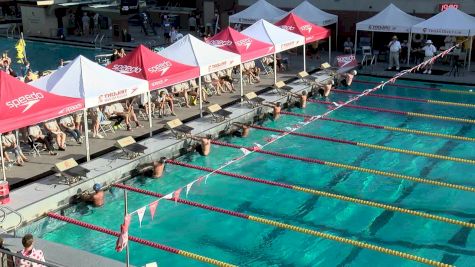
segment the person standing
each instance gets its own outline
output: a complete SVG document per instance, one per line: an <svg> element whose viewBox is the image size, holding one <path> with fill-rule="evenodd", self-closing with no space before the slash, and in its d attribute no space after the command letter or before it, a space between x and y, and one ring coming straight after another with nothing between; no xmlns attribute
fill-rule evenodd
<svg viewBox="0 0 475 267"><path fill-rule="evenodd" d="M189 31L191 32L195 32L197 29L197 22L196 18L194 14L191 14L188 21Z"/></svg>
<svg viewBox="0 0 475 267"><path fill-rule="evenodd" d="M81 18L83 29L83 36L87 36L89 32L89 29L90 19L87 14L88 13L84 12L82 19Z"/></svg>
<svg viewBox="0 0 475 267"><path fill-rule="evenodd" d="M391 70L395 65L398 72L400 68L399 61L399 55L401 51L401 45L399 41L398 40L397 36L393 36L392 39L392 40L388 45L389 51L390 49L389 59L389 63L388 70Z"/></svg>
<svg viewBox="0 0 475 267"><path fill-rule="evenodd" d="M14 267L14 263L13 256L6 254L0 252L0 266L5 267ZM4 241L2 237L0 237L0 249L6 250L6 251L10 252L10 249L4 247Z"/></svg>
<svg viewBox="0 0 475 267"><path fill-rule="evenodd" d="M26 234L22 239L22 243L24 247L25 248L18 252L19 253L25 257L27 257L38 261L45 262L45 259L43 251L34 248L33 245L34 242L33 237L31 234ZM44 265L33 263L27 260L21 259L17 257L16 259L15 257L15 266L18 267L39 267Z"/></svg>
<svg viewBox="0 0 475 267"><path fill-rule="evenodd" d="M422 49L424 52L424 61L430 60L434 55L437 50L436 48L433 44L431 40L427 40L423 48ZM427 63L425 69L423 73L426 74L431 74L431 71L433 63L432 62L428 62L430 63Z"/></svg>

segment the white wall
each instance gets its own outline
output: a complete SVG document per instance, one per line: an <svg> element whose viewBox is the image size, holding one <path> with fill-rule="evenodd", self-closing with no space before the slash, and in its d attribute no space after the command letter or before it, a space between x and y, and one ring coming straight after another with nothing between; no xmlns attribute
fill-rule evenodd
<svg viewBox="0 0 475 267"><path fill-rule="evenodd" d="M321 9L328 10L355 11L367 11L378 12L386 7L389 3L393 3L403 10L409 13L415 12L418 13L436 13L438 8L439 3L455 3L460 4L460 9L466 13L475 14L475 1L471 0L449 0L445 1L441 0L307 0L311 3ZM270 3L280 8L284 8L291 9L300 3L302 0L266 0ZM238 0L240 6L248 6L256 2L256 0Z"/></svg>
<svg viewBox="0 0 475 267"><path fill-rule="evenodd" d="M51 34L55 34L52 36L56 36L57 20L53 12L49 12L49 9L44 7L26 6L21 6L22 19L23 29L25 35L30 35L46 37L52 37Z"/></svg>

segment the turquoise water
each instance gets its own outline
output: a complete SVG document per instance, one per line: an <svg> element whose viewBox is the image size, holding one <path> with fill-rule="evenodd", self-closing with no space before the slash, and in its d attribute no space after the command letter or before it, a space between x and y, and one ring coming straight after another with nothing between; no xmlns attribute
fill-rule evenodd
<svg viewBox="0 0 475 267"><path fill-rule="evenodd" d="M59 60L64 59L65 61L73 59L80 55L82 55L94 61L94 56L100 54L104 54L104 51L93 49L74 46L32 41L26 40L26 50L27 58L31 65L32 71L40 71L54 69L58 68ZM15 63L13 67L16 71L20 70L20 66L16 62L16 52L15 45L18 40L14 39L0 38L0 51L2 52L7 51L9 56Z"/></svg>
<svg viewBox="0 0 475 267"><path fill-rule="evenodd" d="M374 208L218 175L211 175L206 183L193 187L188 196L189 200L358 240L459 266L472 266L475 254L475 236L470 229L405 214L387 212ZM161 201L153 222L147 210L140 229L136 214L132 219L130 234L142 238L242 266L421 266L417 263L376 252L265 225L250 221L167 201ZM292 184L385 203L475 223L475 209L473 193L405 181L382 176L290 160L257 153L253 153L223 170L269 180ZM413 156L293 136L287 136L264 148L267 150L415 176L475 187L475 166L461 163ZM355 141L465 158L474 159L475 143L379 130L326 121L316 121L297 131ZM24 230L32 231L43 238L123 261L125 253L116 253L114 249L116 238L50 219L44 219ZM330 117L448 134L475 137L475 129L472 125L343 108L333 113ZM97 209L84 205L74 206L66 211L67 216L118 231L123 215L122 191L115 189L107 193L107 205ZM164 177L157 180L141 177L128 181L130 185L165 194L184 185L206 173L168 164ZM473 118L473 109L406 102L365 97L356 104L467 118ZM139 266L156 260L160 266L205 266L201 263L173 254L131 243L131 263ZM182 156L178 160L212 168L216 168L242 154L239 150L214 145L210 157L201 157L196 152ZM473 96L453 95L409 89L386 87L382 93L443 100L444 96L453 101L475 103ZM263 144L272 133L253 129L249 138L226 137L223 141L249 146L256 142ZM264 121L263 126L282 129L302 121L301 117L282 116L278 121ZM135 210L152 202L155 198L129 192L129 210ZM312 103L304 110L293 108L293 112L317 115L326 111L326 106ZM347 94L331 94L330 101L347 100ZM354 84L353 90L364 90L368 85ZM358 77L362 79L380 81L370 77ZM470 89L457 86L460 91ZM424 85L412 81L411 85Z"/></svg>

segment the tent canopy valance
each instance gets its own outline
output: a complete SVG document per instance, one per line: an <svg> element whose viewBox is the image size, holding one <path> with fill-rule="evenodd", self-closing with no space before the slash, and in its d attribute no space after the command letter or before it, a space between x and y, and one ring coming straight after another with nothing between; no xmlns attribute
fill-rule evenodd
<svg viewBox="0 0 475 267"><path fill-rule="evenodd" d="M3 133L41 122L47 120L63 116L83 109L83 103L82 99L62 96L49 93L28 84L24 83L0 70L0 100L2 104L0 108L0 133Z"/></svg>
<svg viewBox="0 0 475 267"><path fill-rule="evenodd" d="M366 31L381 32L399 32L408 33L411 31L411 27L425 20L424 19L413 16L406 13L393 4L389 4L387 7L374 16L366 20L356 23L356 30Z"/></svg>
<svg viewBox="0 0 475 267"><path fill-rule="evenodd" d="M189 34L176 42L159 52L159 54L165 57L179 62L183 64L194 66L198 66L200 69L200 75L205 75L235 66L241 64L241 59L240 55L217 48L206 43Z"/></svg>
<svg viewBox="0 0 475 267"><path fill-rule="evenodd" d="M270 43L266 43L245 35L235 30L230 27L228 27L223 30L211 38L207 40L207 43L218 48L235 53L241 55L241 60L245 62L260 58L273 53L274 51L274 46Z"/></svg>
<svg viewBox="0 0 475 267"><path fill-rule="evenodd" d="M285 16L286 12L276 7L264 0L259 0L257 2L240 12L230 16L229 19L229 23L252 24L261 19L263 19L271 21L276 18L280 17Z"/></svg>
<svg viewBox="0 0 475 267"><path fill-rule="evenodd" d="M130 76L148 81L150 90L162 88L195 78L199 76L199 68L195 66L186 65L166 58L154 52L142 45L140 45L124 57L113 62L106 67L110 69Z"/></svg>
<svg viewBox="0 0 475 267"><path fill-rule="evenodd" d="M296 15L304 20L319 26L327 26L338 22L338 16L333 14L328 13L316 7L307 1L303 1L303 2L293 9L287 14L292 13Z"/></svg>
<svg viewBox="0 0 475 267"><path fill-rule="evenodd" d="M412 27L412 33L416 33L434 35L459 36L475 36L475 17L469 15L457 9L453 8L448 8L448 9L422 22L417 24Z"/></svg>
<svg viewBox="0 0 475 267"><path fill-rule="evenodd" d="M275 25L280 27L288 31L301 35L305 37L305 43L315 42L315 41L324 39L330 37L330 30L316 25L304 20L296 15L291 13L285 17L281 20L275 23Z"/></svg>
<svg viewBox="0 0 475 267"><path fill-rule="evenodd" d="M34 86L46 91L59 95L83 99L85 108L94 107L125 99L148 92L148 82L138 78L130 77L106 68L82 56L79 56L68 64L49 75L43 77L31 83Z"/></svg>
<svg viewBox="0 0 475 267"><path fill-rule="evenodd" d="M241 32L246 35L266 43L272 43L274 46L276 54L277 53L297 47L302 46L305 42L305 38L301 35L290 32L261 19Z"/></svg>

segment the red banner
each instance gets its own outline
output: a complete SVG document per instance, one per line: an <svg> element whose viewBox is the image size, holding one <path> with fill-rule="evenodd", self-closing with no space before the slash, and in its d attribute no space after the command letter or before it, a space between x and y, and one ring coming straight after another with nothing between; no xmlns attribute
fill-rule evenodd
<svg viewBox="0 0 475 267"><path fill-rule="evenodd" d="M342 55L336 57L337 63L339 68L350 68L358 66L358 64L356 60L355 55Z"/></svg>

